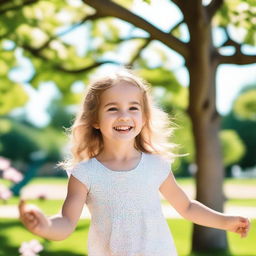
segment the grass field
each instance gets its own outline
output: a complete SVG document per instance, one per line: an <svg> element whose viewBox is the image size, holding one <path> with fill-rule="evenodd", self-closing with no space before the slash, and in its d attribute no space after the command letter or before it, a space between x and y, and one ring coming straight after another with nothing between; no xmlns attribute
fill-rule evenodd
<svg viewBox="0 0 256 256"><path fill-rule="evenodd" d="M87 241L89 224L89 220L80 220L76 230L69 238L63 241L48 241L35 236L26 231L18 220L12 219L0 219L0 256L14 256L18 255L18 248L23 241L29 241L33 239L38 239L45 247L44 251L40 253L40 256L83 256L87 255ZM237 235L232 233L228 233L228 238L230 249L230 253L214 253L208 252L205 254L195 254L192 256L255 256L256 248L255 240L256 234L256 221L253 221L251 231L249 235L246 239L242 239ZM192 224L186 220L178 219L170 219L168 223L172 232L178 252L178 256L188 256L191 248L190 243Z"/></svg>
<svg viewBox="0 0 256 256"><path fill-rule="evenodd" d="M43 177L36 177L38 178L34 178L29 184L58 184L63 185L67 184L67 178L63 178ZM228 184L229 186L230 184L237 185L249 185L256 186L256 178L252 179L248 179L244 178L245 179L240 179L226 178L224 181L224 185ZM181 185L188 185L195 184L195 179L193 178L177 178L178 183ZM6 180L4 180L0 178L0 184L10 185L10 182Z"/></svg>
<svg viewBox="0 0 256 256"><path fill-rule="evenodd" d="M14 219L0 219L0 256L14 256L19 255L18 248L23 241L28 241L35 238L41 241L45 247L44 251L40 253L40 256L85 256L87 253L87 245L86 243L88 234L89 220L80 220L76 231L67 239L65 241L55 242L44 240L33 235L26 231L18 220ZM205 254L190 255L191 246L191 241L192 224L186 220L180 219L167 219L168 223L172 232L178 252L178 256L256 256L256 220L252 220L252 226L249 235L246 239L242 239L237 235L232 233L228 233L228 238L230 251L227 253L218 253L208 252ZM48 215L56 214L60 208L64 200L46 200L29 200L28 203L36 204L39 207ZM36 178L29 184L46 184L67 185L67 178ZM247 198L241 199L232 198L225 203L234 206L247 206L256 207L256 199L251 199ZM238 180L226 179L225 184L241 185L248 186L256 186L256 179L246 179ZM178 181L182 186L191 185L194 181L191 179L178 179ZM8 201L8 205L18 205L19 197L14 197ZM0 184L3 183L8 186L10 183L0 180ZM0 206L2 203L0 200Z"/></svg>

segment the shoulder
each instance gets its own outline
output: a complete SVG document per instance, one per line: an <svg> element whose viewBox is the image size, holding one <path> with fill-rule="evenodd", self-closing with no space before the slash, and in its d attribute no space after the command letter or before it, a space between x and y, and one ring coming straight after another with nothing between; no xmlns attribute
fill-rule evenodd
<svg viewBox="0 0 256 256"><path fill-rule="evenodd" d="M93 159L87 159L89 160L82 161L76 164L69 172L69 177L70 175L74 177L84 184L85 184L88 189L90 189L91 184L91 180L92 180L91 176L94 172L93 163Z"/></svg>
<svg viewBox="0 0 256 256"><path fill-rule="evenodd" d="M147 161L151 163L152 164L154 163L158 165L169 166L171 165L171 160L166 157L162 155L158 154L153 154L147 153L146 155L145 153Z"/></svg>
<svg viewBox="0 0 256 256"><path fill-rule="evenodd" d="M171 171L171 161L167 158L159 154L146 154L147 156L147 166L149 166L152 170L154 174L155 179L157 180L158 186L160 186L166 178L167 178Z"/></svg>
<svg viewBox="0 0 256 256"><path fill-rule="evenodd" d="M91 165L92 167L93 158L85 160L84 160L80 162L75 165L74 166L72 171L74 171L78 169L90 169Z"/></svg>

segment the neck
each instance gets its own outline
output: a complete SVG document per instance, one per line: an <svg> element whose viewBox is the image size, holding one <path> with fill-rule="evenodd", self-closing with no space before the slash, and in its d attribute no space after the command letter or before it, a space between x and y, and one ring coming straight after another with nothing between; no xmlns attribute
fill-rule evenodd
<svg viewBox="0 0 256 256"><path fill-rule="evenodd" d="M104 143L104 147L102 151L97 157L97 159L102 160L117 160L121 161L137 157L141 154L134 146L134 140L131 144L131 142L127 143L115 143L117 144L109 143Z"/></svg>

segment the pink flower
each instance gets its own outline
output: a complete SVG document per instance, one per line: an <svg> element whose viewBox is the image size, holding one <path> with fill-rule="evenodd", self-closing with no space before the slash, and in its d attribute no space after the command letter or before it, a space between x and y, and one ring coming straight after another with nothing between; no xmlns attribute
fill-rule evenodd
<svg viewBox="0 0 256 256"><path fill-rule="evenodd" d="M10 167L10 161L7 159L3 157L0 157L0 170L4 170Z"/></svg>
<svg viewBox="0 0 256 256"><path fill-rule="evenodd" d="M21 252L21 256L36 256L38 252L39 252L43 250L43 246L40 244L38 240L34 239L35 240L32 240L28 242L23 242L20 248L19 249L20 254Z"/></svg>
<svg viewBox="0 0 256 256"><path fill-rule="evenodd" d="M23 175L16 169L12 167L7 168L9 169L5 169L5 171L3 173L3 178L11 181L15 183L16 183L20 182L23 178Z"/></svg>
<svg viewBox="0 0 256 256"><path fill-rule="evenodd" d="M4 200L8 200L12 195L12 193L9 189L2 185L0 185L0 199Z"/></svg>

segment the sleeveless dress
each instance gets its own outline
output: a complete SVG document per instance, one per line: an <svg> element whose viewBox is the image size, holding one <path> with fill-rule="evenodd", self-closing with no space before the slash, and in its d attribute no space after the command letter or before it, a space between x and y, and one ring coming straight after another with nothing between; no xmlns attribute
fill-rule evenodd
<svg viewBox="0 0 256 256"><path fill-rule="evenodd" d="M88 256L177 256L177 254L172 236L170 230L162 212L159 193L159 188L170 172L170 166L168 162L158 155L142 153L139 164L134 169L127 171L114 171L107 168L95 158L78 163L71 172L72 175L85 185L89 191L87 197L86 204L91 215L91 220L88 237Z"/></svg>

